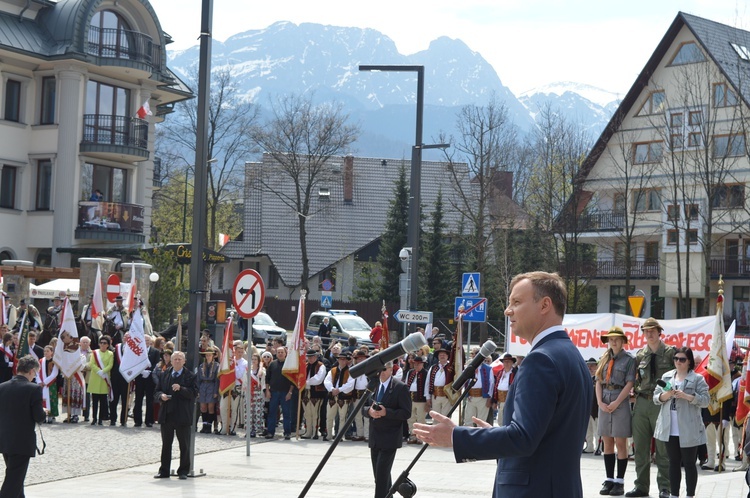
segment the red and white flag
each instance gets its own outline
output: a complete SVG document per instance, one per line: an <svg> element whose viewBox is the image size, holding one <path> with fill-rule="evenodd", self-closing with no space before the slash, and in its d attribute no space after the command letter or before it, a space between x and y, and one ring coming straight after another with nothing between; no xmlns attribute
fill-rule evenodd
<svg viewBox="0 0 750 498"><path fill-rule="evenodd" d="M97 266L97 272L93 294L93 298L91 304L91 316L92 320L97 318L104 313L102 289L101 270L98 264Z"/></svg>
<svg viewBox="0 0 750 498"><path fill-rule="evenodd" d="M299 301L297 318L289 350L282 368L282 374L292 382L300 391L305 387L307 372L305 365L305 359L306 353L304 345L305 335L304 337L305 327L304 321L305 313L305 294L302 293Z"/></svg>
<svg viewBox="0 0 750 498"><path fill-rule="evenodd" d="M142 373L146 369L150 367L150 363L148 357L148 349L145 342L144 331L144 320L141 307L139 305L133 315L127 340L124 341L124 346L119 370L124 379L129 382Z"/></svg>
<svg viewBox="0 0 750 498"><path fill-rule="evenodd" d="M62 311L62 315L57 344L54 352L53 359L65 377L70 378L85 366L85 360L78 348L74 346L75 342L73 340L78 338L78 333L74 314L68 297L66 296Z"/></svg>
<svg viewBox="0 0 750 498"><path fill-rule="evenodd" d="M747 390L750 388L748 373L748 358L750 357L750 353L746 351L743 363L743 367L739 385L737 406L735 416L735 421L737 425L742 424L750 413L750 391Z"/></svg>
<svg viewBox="0 0 750 498"><path fill-rule="evenodd" d="M710 352L697 368L695 372L702 375L708 384L710 399L708 408L711 414L719 413L723 402L733 397L730 367L728 363L726 341L723 317L723 295L719 295L717 301L717 312Z"/></svg>
<svg viewBox="0 0 750 498"><path fill-rule="evenodd" d="M131 268L131 277L130 288L127 303L128 303L127 308L128 312L129 312L135 309L135 305L137 292L137 285L135 277L135 267L134 264Z"/></svg>
<svg viewBox="0 0 750 498"><path fill-rule="evenodd" d="M235 364L233 352L233 319L230 317L225 328L219 375L219 391L222 396L233 389L236 381Z"/></svg>
<svg viewBox="0 0 750 498"><path fill-rule="evenodd" d="M147 99L139 109L138 108L137 114L138 118L143 119L147 116L151 116L152 114L148 100Z"/></svg>
<svg viewBox="0 0 750 498"><path fill-rule="evenodd" d="M222 247L228 243L230 239L229 235L227 234L219 233L219 245Z"/></svg>

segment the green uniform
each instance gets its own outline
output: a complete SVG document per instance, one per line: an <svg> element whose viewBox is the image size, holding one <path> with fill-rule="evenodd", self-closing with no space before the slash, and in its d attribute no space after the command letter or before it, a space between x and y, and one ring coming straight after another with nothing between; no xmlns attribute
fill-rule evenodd
<svg viewBox="0 0 750 498"><path fill-rule="evenodd" d="M635 449L635 461L636 473L635 488L645 492L649 492L650 484L650 453L651 443L660 409L653 401L653 395L657 380L661 379L662 375L668 371L674 369L673 359L676 349L661 342L654 353L647 345L636 354L636 378L634 390L636 394L636 398L632 421L633 438ZM658 468L657 477L658 490L669 490L668 468L669 464L665 443L657 440L655 444L655 462Z"/></svg>

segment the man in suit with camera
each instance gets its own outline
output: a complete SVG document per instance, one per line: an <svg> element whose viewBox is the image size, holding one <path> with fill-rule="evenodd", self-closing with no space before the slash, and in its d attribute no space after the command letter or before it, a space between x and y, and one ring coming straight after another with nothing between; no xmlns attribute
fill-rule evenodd
<svg viewBox="0 0 750 498"><path fill-rule="evenodd" d="M482 420L474 418L478 428L458 427L447 417L432 411L434 425L415 424L415 432L422 441L435 446L453 447L456 461L498 460L493 497L533 498L547 496L561 496L579 498L583 496L580 469L581 452L593 398L593 387L588 369L580 353L562 326L567 299L566 285L558 275L544 272L531 272L516 276L510 284L511 292L505 313L509 320L512 333L531 343L531 351L525 358L508 393L501 427L494 427Z"/></svg>
<svg viewBox="0 0 750 498"><path fill-rule="evenodd" d="M180 480L185 480L190 470L189 440L190 432L193 427L193 412L195 408L195 400L198 391L195 375L185 368L185 354L176 350L171 357L171 366L162 375L156 388L155 399L160 402L159 419L162 441L161 464L158 472L153 478L169 478L172 455L172 444L176 433L180 450L180 461L177 471Z"/></svg>
<svg viewBox="0 0 750 498"><path fill-rule="evenodd" d="M397 449L402 446L403 436L403 423L410 418L412 409L408 386L392 376L393 368L393 362L387 362L380 374L377 388L364 408L366 416L371 419L370 423L369 444L375 482L375 498L385 498L392 485L391 470Z"/></svg>
<svg viewBox="0 0 750 498"><path fill-rule="evenodd" d="M3 455L6 468L5 477L0 490L0 497L24 497L23 486L30 459L35 456L36 442L35 425L45 420L46 413L43 407L42 387L30 381L35 378L40 367L39 362L29 354L18 360L16 376L9 381L0 384L0 451Z"/></svg>

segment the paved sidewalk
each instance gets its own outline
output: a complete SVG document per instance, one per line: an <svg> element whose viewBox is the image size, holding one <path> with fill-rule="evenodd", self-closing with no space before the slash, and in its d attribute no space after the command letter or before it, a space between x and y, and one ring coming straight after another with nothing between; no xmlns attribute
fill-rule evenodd
<svg viewBox="0 0 750 498"><path fill-rule="evenodd" d="M298 496L322 458L330 443L306 440L277 441L254 440L249 458L244 447L218 451L197 455L195 459L196 471L204 470L207 475L180 482L177 478L156 480L152 477L157 471L158 463L26 486L27 497L72 497L89 496L140 497L164 495L185 497L238 496L285 498ZM480 462L456 465L449 450L429 448L409 475L418 487L417 497L455 497L460 496L489 497L494 479L495 462ZM308 493L308 497L371 497L373 492L372 475L369 451L364 443L343 441L334 452ZM703 498L744 498L747 493L743 472L716 473L699 470L699 484L696 496ZM582 474L585 498L598 497L603 475L603 462L600 456L582 455ZM421 447L408 444L398 452L394 467L395 476L403 471ZM631 461L626 478L626 490L631 489L634 470ZM77 466L95 455L72 456ZM731 469L739 465L732 460L728 465ZM659 496L653 486L651 496ZM98 454L106 458L107 450ZM655 470L651 481L655 484Z"/></svg>

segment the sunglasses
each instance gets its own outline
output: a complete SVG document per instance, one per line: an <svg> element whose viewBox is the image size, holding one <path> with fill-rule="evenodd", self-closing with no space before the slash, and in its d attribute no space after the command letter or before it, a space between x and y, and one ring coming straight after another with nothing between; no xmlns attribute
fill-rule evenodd
<svg viewBox="0 0 750 498"><path fill-rule="evenodd" d="M683 363L689 360L688 359L687 357L674 357L673 360L677 362Z"/></svg>

